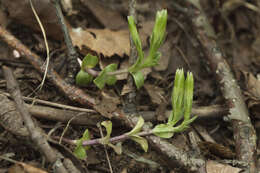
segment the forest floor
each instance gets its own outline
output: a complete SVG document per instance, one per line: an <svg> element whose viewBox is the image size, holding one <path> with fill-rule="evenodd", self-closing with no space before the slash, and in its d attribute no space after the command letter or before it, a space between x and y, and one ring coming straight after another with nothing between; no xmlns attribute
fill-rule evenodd
<svg viewBox="0 0 260 173"><path fill-rule="evenodd" d="M53 151L54 157L60 158L67 172L99 172L142 173L190 172L225 173L245 171L259 172L258 164L259 152L257 138L260 124L260 1L239 1L235 0L221 1L200 0L201 8L193 4L192 1L152 0L137 1L135 7L129 7L129 3L135 1L113 0L60 0L66 26L76 52L77 58L81 60L88 54L97 56L99 61L94 70L102 70L111 63L117 64L119 70L124 70L131 66L131 47L127 18L130 10L134 10L145 56L149 54L150 39L157 11L167 9L168 16L165 40L159 50L162 55L158 65L143 70L144 84L139 90L134 86L130 75L122 74L117 76L117 81L113 86L106 85L101 91L93 82L86 86L76 86L74 79L80 68L79 62L70 60L71 51L65 43L63 34L54 3L50 0L42 1L31 0L36 12L44 27L48 43L48 49L29 0L1 0L0 5L0 144L0 173L43 172L54 172L55 162L48 157L48 152ZM106 120L112 121L112 138L130 131L136 122L135 115L141 115L148 126L153 127L158 124L166 123L172 109L172 91L176 69L184 68L185 75L189 70L194 75L194 92L192 110L192 116L198 116L184 132L174 134L173 138L165 139L148 136L148 151L144 152L141 146L133 140L122 140L122 153L118 154L108 145L93 145L87 151L87 158L79 159L73 155L76 146L73 141L81 138L87 128L92 139L102 138L100 123ZM45 151L33 136L20 109L27 112L35 129L39 129L51 150ZM49 70L44 84L40 88L44 75L48 50L50 55ZM20 90L24 102L20 108L16 102L14 90ZM10 85L11 77L7 74L10 69L19 84L14 87ZM221 63L229 69L221 71ZM107 131L103 128L104 136Z"/></svg>

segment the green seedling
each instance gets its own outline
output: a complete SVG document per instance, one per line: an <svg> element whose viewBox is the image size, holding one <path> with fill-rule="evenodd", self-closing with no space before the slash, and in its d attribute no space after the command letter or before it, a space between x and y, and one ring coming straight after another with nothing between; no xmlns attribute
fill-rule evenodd
<svg viewBox="0 0 260 173"><path fill-rule="evenodd" d="M179 69L176 71L174 85L172 92L172 96L171 103L173 109L167 123L163 124L156 125L152 130L148 131L141 131L144 124L144 119L140 116L138 121L135 127L129 132L115 137L111 137L112 129L112 121L105 121L100 124L105 127L106 131L106 135L102 138L98 139L90 140L89 133L87 129L80 140L73 140L72 143L76 144L76 148L74 154L80 159L84 159L87 157L86 150L90 148L88 146L98 144L107 145L115 150L119 155L122 151L122 147L120 141L126 139L130 139L138 143L146 153L148 150L148 143L144 136L150 135L154 135L158 136L162 138L169 138L173 137L174 133L182 132L190 126L188 125L196 119L196 115L191 119L191 113L193 97L194 81L192 73L188 71L186 78L185 78L183 69ZM117 145L111 144L117 142ZM182 120L181 124L179 122Z"/></svg>
<svg viewBox="0 0 260 173"><path fill-rule="evenodd" d="M130 34L138 53L138 57L136 62L130 67L126 70L122 72L129 73L133 76L136 86L138 89L142 87L144 83L144 77L142 73L142 69L152 67L157 65L160 58L161 54L158 50L162 44L165 38L166 33L167 15L167 10L162 10L158 12L157 11L155 23L152 33L150 37L150 45L148 57L145 58L141 42L136 26L133 16L128 16L128 21ZM94 80L95 85L101 90L106 85L113 85L117 82L116 74L118 74L117 65L115 64L111 64L106 67L97 75L96 79L93 78L96 77L89 73L89 69L93 69L98 63L98 58L89 54L82 61L81 69L78 73L76 79L76 84L81 85L86 85L90 83Z"/></svg>

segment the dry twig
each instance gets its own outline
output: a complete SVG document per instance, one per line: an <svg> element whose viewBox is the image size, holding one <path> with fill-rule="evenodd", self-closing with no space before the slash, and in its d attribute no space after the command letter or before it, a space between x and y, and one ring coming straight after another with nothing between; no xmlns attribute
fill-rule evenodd
<svg viewBox="0 0 260 173"><path fill-rule="evenodd" d="M7 83L7 88L11 94L16 104L16 107L22 117L29 132L31 138L34 143L44 155L48 162L49 162L53 165L54 169L55 170L59 173L67 173L67 171L63 165L63 164L60 157L58 157L58 154L52 149L47 141L46 135L44 135L41 129L35 125L28 110L27 109L23 100L22 101L22 96L17 82L15 79L13 74L10 68L4 66L2 67Z"/></svg>
<svg viewBox="0 0 260 173"><path fill-rule="evenodd" d="M190 3L188 3L189 15L193 29L203 49L205 56L209 62L212 70L215 74L217 81L220 86L222 93L226 100L227 104L229 108L229 113L228 117L230 118L233 128L234 138L236 145L236 152L238 159L247 163L246 171L252 173L256 173L256 133L254 128L251 123L248 111L246 106L240 89L234 77L230 67L226 61L224 55L216 41L216 36L214 30L200 5L197 1L189 0Z"/></svg>

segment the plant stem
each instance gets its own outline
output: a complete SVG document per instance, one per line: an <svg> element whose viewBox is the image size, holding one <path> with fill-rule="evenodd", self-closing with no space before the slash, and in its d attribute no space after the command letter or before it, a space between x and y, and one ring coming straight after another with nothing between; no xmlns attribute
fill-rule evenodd
<svg viewBox="0 0 260 173"><path fill-rule="evenodd" d="M91 68L84 68L84 71L88 73L94 77L97 77L100 73L102 71L97 71ZM128 69L123 69L121 70L117 70L113 72L107 72L107 75L120 75L125 73L129 73Z"/></svg>
<svg viewBox="0 0 260 173"><path fill-rule="evenodd" d="M118 136L112 137L111 137L109 141L111 143L113 143L125 140L130 138L130 136L126 133ZM95 139L83 141L82 145L84 146L99 145L104 145L101 143L101 139L103 138L99 138ZM68 144L75 145L76 145L77 141L78 140L73 140L65 138L62 138L62 141ZM143 131L135 135L142 136L148 136L153 134L152 130L148 130L150 131ZM61 138L57 136L53 136L52 138L58 140Z"/></svg>
<svg viewBox="0 0 260 173"><path fill-rule="evenodd" d="M128 134L127 133L114 137L110 138L109 143L110 141L112 143L117 142L128 139L130 138ZM100 141L101 141L101 138L99 138L97 139L90 140L84 141L83 141L82 145L85 146L91 145L102 144ZM154 134L152 132L152 130L148 131L144 131L137 134L135 135L142 136L146 136Z"/></svg>
<svg viewBox="0 0 260 173"><path fill-rule="evenodd" d="M62 13L61 6L60 8L59 0L53 0L54 5L55 5L57 17L58 17L61 28L63 32L64 38L68 51L68 60L67 58L68 64L68 75L67 79L69 83L74 83L75 77L76 72L77 74L78 68L78 63L77 61L78 55L72 43L72 41L68 31L64 17Z"/></svg>

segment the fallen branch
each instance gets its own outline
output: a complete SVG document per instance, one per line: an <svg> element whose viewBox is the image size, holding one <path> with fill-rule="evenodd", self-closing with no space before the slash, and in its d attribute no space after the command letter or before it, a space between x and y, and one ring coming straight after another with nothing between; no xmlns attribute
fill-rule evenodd
<svg viewBox="0 0 260 173"><path fill-rule="evenodd" d="M5 66L2 67L4 74L5 78L7 82L7 88L11 94L16 104L16 107L22 117L25 124L30 134L31 139L34 143L44 155L48 162L52 164L54 169L55 170L59 173L67 173L67 171L62 162L62 158L58 157L58 153L50 147L49 143L47 141L47 137L43 133L41 129L35 125L27 109L23 100L22 101L22 96L17 82L15 79L13 74L10 68L9 68Z"/></svg>
<svg viewBox="0 0 260 173"><path fill-rule="evenodd" d="M198 1L193 0L189 0L188 7L188 12L191 23L194 31L203 49L205 57L210 64L212 70L215 74L217 81L220 86L223 95L226 100L227 104L229 108L229 113L228 117L230 118L233 128L234 138L236 145L236 153L239 160L247 163L246 172L255 173L257 172L256 163L256 133L254 128L251 123L249 115L248 110L244 101L240 88L237 83L234 77L230 67L225 59L224 53L221 51L219 46L216 41L216 35L213 28L209 22L207 17L203 11Z"/></svg>

